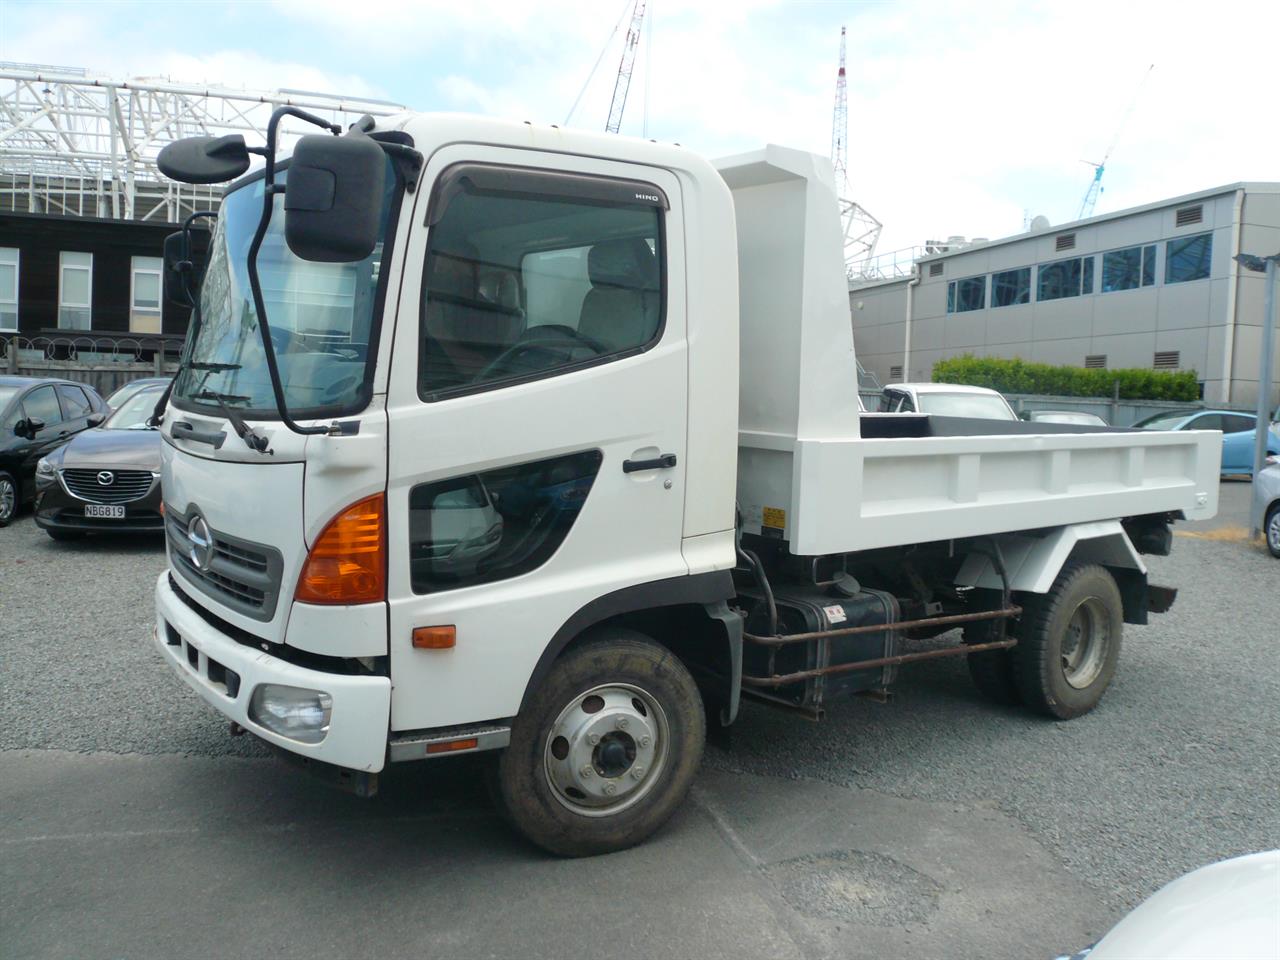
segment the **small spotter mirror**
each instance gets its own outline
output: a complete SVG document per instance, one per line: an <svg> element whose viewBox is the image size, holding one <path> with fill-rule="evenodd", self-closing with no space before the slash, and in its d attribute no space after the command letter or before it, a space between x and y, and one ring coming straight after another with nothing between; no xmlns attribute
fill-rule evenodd
<svg viewBox="0 0 1280 960"><path fill-rule="evenodd" d="M300 138L294 148L288 170L284 206L286 212L285 237L291 251L303 260L338 263L361 261L371 254L379 238L382 200L386 173L386 159L379 144L365 135L353 133L342 137L315 135Z"/></svg>
<svg viewBox="0 0 1280 960"><path fill-rule="evenodd" d="M250 155L243 136L236 134L222 137L190 137L170 143L161 150L156 161L161 172L170 178L180 182L195 184L211 184L228 182L244 174L250 167Z"/></svg>
<svg viewBox="0 0 1280 960"><path fill-rule="evenodd" d="M190 295L189 282L189 274L192 267L183 231L179 231L166 236L163 246L164 271L163 276L163 291L166 300L174 305L191 308L194 304Z"/></svg>

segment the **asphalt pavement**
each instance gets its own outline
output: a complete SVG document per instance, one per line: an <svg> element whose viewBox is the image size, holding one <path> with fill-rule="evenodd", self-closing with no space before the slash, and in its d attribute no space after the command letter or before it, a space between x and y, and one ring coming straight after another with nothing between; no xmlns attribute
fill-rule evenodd
<svg viewBox="0 0 1280 960"><path fill-rule="evenodd" d="M249 737L235 738L150 652L151 589L165 559L157 541L52 542L26 516L0 533L0 948L4 957L393 956L1051 957L1095 940L1119 915L1170 879L1211 860L1280 845L1280 660L1275 650L1280 611L1280 564L1231 530L1247 523L1248 484L1223 483L1222 521L1183 529L1169 558L1148 558L1153 581L1181 588L1175 608L1146 627L1127 627L1118 677L1097 711L1067 724L1053 723L983 702L958 661L936 661L905 669L890 704L859 700L834 706L822 724L748 705L726 748L712 745L690 801L655 839L635 850L579 862L547 858L507 830L488 802L478 758L391 768L371 802L337 793L273 758Z"/></svg>

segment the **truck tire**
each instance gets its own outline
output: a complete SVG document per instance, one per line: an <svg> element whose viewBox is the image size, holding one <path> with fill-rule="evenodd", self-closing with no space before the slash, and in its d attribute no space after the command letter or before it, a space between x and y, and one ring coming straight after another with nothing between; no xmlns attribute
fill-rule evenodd
<svg viewBox="0 0 1280 960"><path fill-rule="evenodd" d="M983 696L997 704L1013 706L1021 704L1022 700L1015 675L1011 649L999 649L970 654L966 657L970 676L975 686ZM999 629L1003 621L981 621L968 624L963 631L963 643L968 644L980 644L994 641L1000 636Z"/></svg>
<svg viewBox="0 0 1280 960"><path fill-rule="evenodd" d="M510 744L498 761L497 784L502 814L533 843L556 855L576 857L617 851L638 844L662 826L683 800L698 769L705 739L705 716L698 690L685 666L669 651L630 628L608 628L561 657L513 724Z"/></svg>
<svg viewBox="0 0 1280 960"><path fill-rule="evenodd" d="M1047 595L1023 595L1023 612L1018 631L1019 641L1012 658L1016 681L1024 703L1033 710L1061 720L1075 718L1095 708L1115 674L1120 651L1124 609L1116 582L1104 567L1094 564L1068 564L1059 574Z"/></svg>

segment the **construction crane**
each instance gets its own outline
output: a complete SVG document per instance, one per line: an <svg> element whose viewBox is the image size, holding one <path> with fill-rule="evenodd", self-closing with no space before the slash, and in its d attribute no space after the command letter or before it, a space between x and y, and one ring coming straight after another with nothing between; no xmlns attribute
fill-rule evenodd
<svg viewBox="0 0 1280 960"><path fill-rule="evenodd" d="M630 25L624 43L622 55L615 83L606 129L608 133L618 133L620 128L628 94L637 49L639 45L642 24L645 12L646 0L634 0Z"/></svg>
<svg viewBox="0 0 1280 960"><path fill-rule="evenodd" d="M844 259L849 276L853 277L861 272L874 255L882 227L881 222L847 196L849 192L847 150L847 125L846 28L842 26L831 139L831 155L842 222Z"/></svg>
<svg viewBox="0 0 1280 960"><path fill-rule="evenodd" d="M1081 205L1077 219L1085 219L1093 214L1096 204L1102 190L1101 184L1106 165L1136 105L1138 97L1147 79L1154 68L1152 63L1144 75L1127 108L1112 140L1100 162L1082 161L1094 167L1094 174Z"/></svg>

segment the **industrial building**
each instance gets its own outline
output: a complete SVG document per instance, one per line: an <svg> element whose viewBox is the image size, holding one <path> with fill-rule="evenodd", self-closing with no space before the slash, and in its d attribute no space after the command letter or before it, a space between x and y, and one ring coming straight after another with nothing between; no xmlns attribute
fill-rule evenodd
<svg viewBox="0 0 1280 960"><path fill-rule="evenodd" d="M0 62L0 296L0 341L11 335L50 338L144 337L153 342L183 336L190 311L164 302L162 294L162 250L164 238L194 210L217 210L221 188L178 184L159 175L155 156L170 142L188 136L243 135L252 146L262 144L271 111L284 104L299 107L345 127L365 114L384 115L405 109L399 104L296 90L257 91L177 83L167 79L120 79L92 75L81 69ZM280 128L286 144L298 130L299 123L288 118Z"/></svg>
<svg viewBox="0 0 1280 960"><path fill-rule="evenodd" d="M907 259L914 265L908 276L882 276L869 267L851 275L850 299L855 346L860 364L882 382L929 380L935 362L964 353L1084 367L1195 370L1207 403L1246 406L1256 404L1265 292L1264 276L1241 267L1233 257L1240 252L1265 256L1280 252L1280 183L1241 182L1050 228L1041 220L1027 233L993 241L943 242Z"/></svg>

